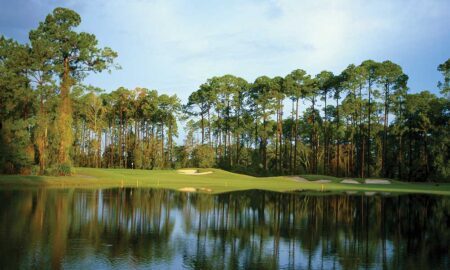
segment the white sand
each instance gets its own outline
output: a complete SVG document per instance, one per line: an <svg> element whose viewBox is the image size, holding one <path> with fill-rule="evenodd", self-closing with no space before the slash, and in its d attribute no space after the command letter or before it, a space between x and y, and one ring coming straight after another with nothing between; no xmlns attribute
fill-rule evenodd
<svg viewBox="0 0 450 270"><path fill-rule="evenodd" d="M352 179L345 179L341 181L341 183L350 184L361 184L357 181Z"/></svg>
<svg viewBox="0 0 450 270"><path fill-rule="evenodd" d="M199 171L195 169L179 169L181 170L176 170L180 173L184 173L188 174L192 173L196 173Z"/></svg>
<svg viewBox="0 0 450 270"><path fill-rule="evenodd" d="M317 180L312 182L319 183L329 183L333 181L330 180Z"/></svg>
<svg viewBox="0 0 450 270"><path fill-rule="evenodd" d="M211 174L214 172L210 171L202 172L198 172L198 170L192 169L193 170L189 169L180 169L182 170L178 170L179 175L180 174L191 175L204 175Z"/></svg>
<svg viewBox="0 0 450 270"><path fill-rule="evenodd" d="M187 175L204 175L211 174L214 172L210 171L206 171L208 172L200 172L189 174Z"/></svg>
<svg viewBox="0 0 450 270"><path fill-rule="evenodd" d="M390 184L392 183L388 180L378 179L366 179L365 182L367 184Z"/></svg>
<svg viewBox="0 0 450 270"><path fill-rule="evenodd" d="M291 176L293 177L289 177L299 182L310 182L304 178L303 178L299 176Z"/></svg>
<svg viewBox="0 0 450 270"><path fill-rule="evenodd" d="M184 187L179 189L178 190L178 191L187 192L196 192L196 188L190 187Z"/></svg>

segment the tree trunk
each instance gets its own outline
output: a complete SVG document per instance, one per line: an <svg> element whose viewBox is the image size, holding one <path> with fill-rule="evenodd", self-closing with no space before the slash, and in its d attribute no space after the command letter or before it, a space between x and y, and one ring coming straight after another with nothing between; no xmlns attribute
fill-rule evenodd
<svg viewBox="0 0 450 270"><path fill-rule="evenodd" d="M363 132L363 123L362 98L362 85L359 85L359 99L360 99L358 103L359 107L359 145L360 150L359 161L360 177L364 179L365 166L365 162L364 157L365 159L365 154L364 150L365 140Z"/></svg>
<svg viewBox="0 0 450 270"><path fill-rule="evenodd" d="M41 120L46 119L45 123L40 122L41 126L38 137L38 143L37 143L39 155L39 174L44 174L46 163L47 133L48 127L47 115L45 111L43 98L41 95L40 104L40 116Z"/></svg>
<svg viewBox="0 0 450 270"><path fill-rule="evenodd" d="M402 141L402 134L400 134L399 137L399 147L397 163L398 167L398 177L399 179L403 179L402 171L403 161L403 155L402 150L403 152Z"/></svg>
<svg viewBox="0 0 450 270"><path fill-rule="evenodd" d="M120 114L119 131L119 149L118 147L119 153L119 168L122 168L122 160L123 148L123 144L122 140L123 140L122 136L123 128L123 115L122 108L120 108Z"/></svg>
<svg viewBox="0 0 450 270"><path fill-rule="evenodd" d="M279 167L278 169L279 173L282 173L282 134L283 130L282 128L282 124L283 118L282 120L283 110L283 104L281 98L279 101L278 119L278 124L277 126L279 139L278 141L279 145L278 150L279 148L278 167Z"/></svg>
<svg viewBox="0 0 450 270"><path fill-rule="evenodd" d="M57 117L57 130L60 136L59 140L58 153L58 163L61 164L70 162L69 153L73 138L72 129L72 114L70 94L70 90L72 83L72 78L70 78L70 70L69 59L67 56L63 61L63 72L61 85L60 90L60 96L59 113Z"/></svg>
<svg viewBox="0 0 450 270"><path fill-rule="evenodd" d="M265 173L267 170L267 136L266 131L267 133L266 120L266 116L265 109L264 107L262 111L263 115L263 128L264 136L261 141L262 141L263 147L263 166Z"/></svg>
<svg viewBox="0 0 450 270"><path fill-rule="evenodd" d="M371 157L371 85L372 83L369 79L369 89L368 87L369 92L368 109L368 130L367 149L367 177L370 177L371 175L370 169Z"/></svg>
<svg viewBox="0 0 450 270"><path fill-rule="evenodd" d="M411 181L412 179L412 160L413 162L412 153L413 153L412 148L412 129L411 118L409 121L409 155L409 162L408 177L408 181Z"/></svg>
<svg viewBox="0 0 450 270"><path fill-rule="evenodd" d="M203 112L200 113L201 117L201 143L203 146L204 142L204 116Z"/></svg>
<svg viewBox="0 0 450 270"><path fill-rule="evenodd" d="M129 143L128 136L128 124L127 117L125 117L124 130L123 138L124 140L124 168L128 168L128 141Z"/></svg>
<svg viewBox="0 0 450 270"><path fill-rule="evenodd" d="M339 108L338 103L339 105L339 100L337 97L336 102L336 115L337 119L336 124L336 129L337 133L336 140L336 176L339 176L339 172L340 172L339 168L340 164L340 150L339 131L339 127L340 121Z"/></svg>
<svg viewBox="0 0 450 270"><path fill-rule="evenodd" d="M278 108L276 112L277 118L276 122L277 120L276 127L277 125L275 140L275 154L276 170L279 174L278 161L278 151L279 143L278 145L279 135L278 137L279 131L279 110Z"/></svg>
<svg viewBox="0 0 450 270"><path fill-rule="evenodd" d="M427 130L424 130L423 134L424 136L424 147L425 167L426 171L425 169L426 179L424 180L428 181L429 174L430 170L430 166L429 161L430 160L429 155L428 147Z"/></svg>
<svg viewBox="0 0 450 270"><path fill-rule="evenodd" d="M111 169L114 165L114 134L115 124L114 118L115 118L114 116L112 121L111 119L110 126L110 160L110 167Z"/></svg>
<svg viewBox="0 0 450 270"><path fill-rule="evenodd" d="M96 168L98 168L100 167L101 155L101 144L102 142L101 129L98 129L97 138L97 146L96 153L97 157Z"/></svg>
<svg viewBox="0 0 450 270"><path fill-rule="evenodd" d="M290 140L289 144L290 146L289 163L289 169L291 176L293 173L293 153L292 138L294 133L294 129L293 125L294 121L294 100L292 100L292 104L291 117L292 121L291 125Z"/></svg>
<svg viewBox="0 0 450 270"><path fill-rule="evenodd" d="M161 129L161 159L162 163L161 167L164 168L165 168L165 161L164 144L164 125L162 122Z"/></svg>
<svg viewBox="0 0 450 270"><path fill-rule="evenodd" d="M172 166L172 149L173 145L172 138L172 125L170 122L168 125L168 148L169 146L168 152L169 166Z"/></svg>
<svg viewBox="0 0 450 270"><path fill-rule="evenodd" d="M237 114L237 126L236 131L236 155L235 164L238 165L239 165L240 155L240 134L239 130L240 122L240 110L241 112L240 103L241 103L239 100L239 107L236 114Z"/></svg>
<svg viewBox="0 0 450 270"><path fill-rule="evenodd" d="M294 171L296 174L297 170L296 162L297 160L297 148L298 138L297 134L298 130L298 120L299 102L299 98L297 98L296 101L296 112L295 125L294 138L295 136L294 149Z"/></svg>
<svg viewBox="0 0 450 270"><path fill-rule="evenodd" d="M314 174L317 174L317 152L318 150L316 136L317 136L316 132L315 117L315 97L313 97L312 100L312 114L313 112L312 118L313 116L312 122L313 126L312 131L312 140L311 140L313 147L313 170Z"/></svg>
<svg viewBox="0 0 450 270"><path fill-rule="evenodd" d="M328 164L328 150L329 152L328 145L328 139L327 120L327 93L325 93L324 104L324 127L324 149L323 168L323 173L326 174L327 174Z"/></svg>
<svg viewBox="0 0 450 270"><path fill-rule="evenodd" d="M386 163L387 151L387 135L388 115L388 108L389 102L388 104L389 92L389 85L386 85L385 88L385 97L384 116L384 130L383 134L382 159L382 173L384 177L387 177L386 166L385 161Z"/></svg>

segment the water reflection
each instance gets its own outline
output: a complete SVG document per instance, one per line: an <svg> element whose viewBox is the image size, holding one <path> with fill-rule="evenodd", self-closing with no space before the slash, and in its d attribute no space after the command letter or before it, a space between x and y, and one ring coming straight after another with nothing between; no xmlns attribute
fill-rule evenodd
<svg viewBox="0 0 450 270"><path fill-rule="evenodd" d="M0 268L9 269L25 268L40 269L83 268L90 269L123 268L204 269L369 269L373 268L396 269L445 269L450 267L449 245L450 241L450 201L448 197L410 195L391 197L372 197L353 195L314 196L253 191L214 195L181 193L165 190L142 189L78 190L37 189L33 190L0 190Z"/></svg>

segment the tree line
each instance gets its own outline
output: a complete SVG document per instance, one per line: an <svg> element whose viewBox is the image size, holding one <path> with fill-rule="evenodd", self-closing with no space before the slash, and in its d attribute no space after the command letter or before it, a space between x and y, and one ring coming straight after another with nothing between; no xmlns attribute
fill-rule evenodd
<svg viewBox="0 0 450 270"><path fill-rule="evenodd" d="M100 48L94 35L75 31L82 18L70 9L56 8L29 36L30 42L25 45L4 37L0 37L0 170L5 173L69 174L72 166L115 168L158 169L194 166L199 167L218 167L230 170L258 175L326 174L335 176L364 177L376 176L418 181L450 179L449 146L450 101L449 97L450 59L437 67L444 77L438 84L442 97L427 91L412 94L408 92L408 77L399 65L390 61L379 62L367 60L358 65L351 64L339 74L323 71L314 76L299 68L282 77L259 76L253 83L232 74L210 78L189 96L187 103L183 105L176 95L171 96L144 88L127 89L122 87L109 93L95 87L82 85L83 79L89 74L119 67L114 61L118 54L108 47ZM176 145L179 123L184 124L186 136L182 145Z"/></svg>
<svg viewBox="0 0 450 270"><path fill-rule="evenodd" d="M323 71L313 77L300 68L283 77L260 76L252 83L247 83L244 79L230 75L208 79L198 90L191 94L185 109L188 114L197 117L191 122L192 132L198 129L200 133L199 145L205 145L214 152L215 162L219 167L258 174L329 174L338 176L365 177L378 176L411 180L444 179L449 178L449 99L425 91L415 94L408 94L408 77L399 65L389 61L379 62L367 60L356 66L351 64L339 74ZM444 74L445 80L439 84L443 94L448 94L449 60L437 68Z"/></svg>

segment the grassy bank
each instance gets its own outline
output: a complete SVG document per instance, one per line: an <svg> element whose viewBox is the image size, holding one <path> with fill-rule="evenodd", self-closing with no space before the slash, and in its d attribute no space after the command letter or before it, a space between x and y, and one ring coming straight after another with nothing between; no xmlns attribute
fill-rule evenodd
<svg viewBox="0 0 450 270"><path fill-rule="evenodd" d="M211 174L199 175L192 175L182 174L173 170L151 170L107 169L77 168L74 176L67 177L0 175L0 188L46 187L57 188L97 188L120 187L137 187L162 188L178 190L183 188L194 189L200 192L218 193L241 190L256 189L284 192L303 190L327 191L354 191L406 193L421 193L450 195L450 184L438 184L410 183L395 181L388 185L376 184L342 184L339 178L334 177L305 175L304 178L309 180L326 179L333 180L329 183L316 183L312 181L300 181L287 177L255 177L232 173L216 169L210 169Z"/></svg>

